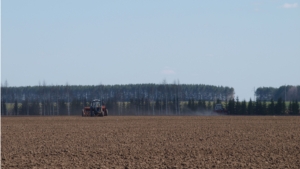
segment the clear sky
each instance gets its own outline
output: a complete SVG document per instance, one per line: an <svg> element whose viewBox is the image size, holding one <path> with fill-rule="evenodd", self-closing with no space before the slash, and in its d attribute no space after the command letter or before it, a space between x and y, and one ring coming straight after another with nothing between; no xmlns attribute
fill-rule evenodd
<svg viewBox="0 0 300 169"><path fill-rule="evenodd" d="M253 98L253 87L271 86L278 87L285 84L300 85L300 0L225 0L188 1L164 0L145 1L87 0L2 0L1 9L2 36L1 67L1 77L2 83L7 79L9 86L18 86L37 85L44 81L48 84L95 85L100 84L161 83L165 78L169 84L176 80L188 84L203 84L234 87L236 95L241 99Z"/></svg>

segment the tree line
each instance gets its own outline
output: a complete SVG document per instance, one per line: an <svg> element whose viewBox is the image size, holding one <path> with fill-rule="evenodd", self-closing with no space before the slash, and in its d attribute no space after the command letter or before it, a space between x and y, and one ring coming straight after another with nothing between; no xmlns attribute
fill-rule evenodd
<svg viewBox="0 0 300 169"><path fill-rule="evenodd" d="M268 87L260 87L256 89L255 94L258 100L262 100L271 101L271 99L277 100L280 98L284 99L286 101L300 100L300 86L285 85L283 86L278 87L280 88Z"/></svg>
<svg viewBox="0 0 300 169"><path fill-rule="evenodd" d="M231 115L295 115L299 114L299 105L297 99L291 100L287 107L284 100L279 96L276 102L271 98L269 102L263 95L260 88L256 90L257 101L245 101L240 102L238 98L234 99L234 89L229 87L196 84L192 85L175 83L171 84L164 82L161 84L139 84L117 85L76 86L66 85L49 86L45 84L37 86L17 87L9 87L5 85L1 87L1 115L81 115L81 111L84 107L89 106L91 100L96 99L100 99L104 101L111 115L186 115L199 114L199 112L212 112L215 104L222 103ZM290 94L289 98L294 95L291 91L297 94L299 90L291 87L287 87ZM267 90L273 91L272 87Z"/></svg>
<svg viewBox="0 0 300 169"><path fill-rule="evenodd" d="M223 106L226 110L228 115L300 115L299 102L296 100L286 102L281 98L277 98L279 99L275 102L272 98L270 102L268 102L265 100L260 100L252 101L251 99L247 102L246 100L240 101L238 97L235 99L231 99L227 101L223 102L219 99L215 101L211 102L210 101L206 102L202 100L196 101L193 99L189 100L187 104L186 102L183 106L184 109L187 109L187 112L197 113L198 111L201 115L201 112L213 112L213 109L216 104L222 104Z"/></svg>
<svg viewBox="0 0 300 169"><path fill-rule="evenodd" d="M256 101L249 100L248 102L239 100L238 98L226 101L222 101L218 99L215 101L210 101L190 99L187 101L180 101L175 96L174 98L165 100L163 99L158 99L154 101L146 98L133 98L128 102L118 102L113 99L109 99L106 101L106 105L109 110L110 115L198 115L212 113L215 105L218 104L223 104L224 108L227 110L229 115L299 115L299 102L296 100L285 103L281 97L275 102L272 98L270 102L258 100ZM2 115L81 115L82 108L91 105L87 100L82 101L75 98L72 102L68 103L62 100L56 103L47 102L41 103L37 101L30 102L27 100L23 100L20 104L16 101L10 104L11 109L8 113L6 103L2 99L1 110Z"/></svg>
<svg viewBox="0 0 300 169"><path fill-rule="evenodd" d="M247 103L244 99L244 101L239 101L238 97L235 101L235 99L230 99L226 105L227 109L228 110L230 115L299 115L299 103L297 100L291 101L287 104L282 98L277 98L279 99L275 102L272 98L270 102L268 102L265 100L259 100L253 101L250 99Z"/></svg>
<svg viewBox="0 0 300 169"><path fill-rule="evenodd" d="M87 85L83 86L79 85L47 85L45 84L37 86L15 87L1 86L1 98L12 104L15 100L20 101L27 99L30 101L38 100L42 101L46 100L55 101L59 100L70 101L74 99L79 99L83 100L85 98L91 100L96 98L101 99L109 99L113 98L117 101L129 101L133 98L146 98L153 99L176 96L180 97L180 100L185 101L192 98L196 99L211 100L211 101L217 99L224 100L229 99L234 97L234 89L231 87L216 86L200 84L179 84L179 82L175 82L172 84L167 84L165 81L161 84L138 84L116 85Z"/></svg>
<svg viewBox="0 0 300 169"><path fill-rule="evenodd" d="M2 101L9 105L14 104L14 109L10 107L8 113L5 106L4 114L13 115L26 115L31 113L33 115L70 115L80 112L76 109L81 109L94 99L101 99L112 109L118 109L114 107L121 103L123 104L117 107L121 107L119 112L124 112L124 110L129 109L139 114L140 110L150 109L150 102L152 106L152 112L154 109L154 102L162 106L158 109L162 112L164 108L168 112L174 109L177 114L180 110L179 107L180 103L191 99L216 100L214 99L226 100L234 97L234 89L229 87L217 86L198 84L180 84L177 81L170 85L165 82L161 84L139 84L117 85L100 85L92 86L88 85L84 86L68 85L51 85L49 86L45 84L37 86L17 87L9 87L5 85L1 87L1 97ZM147 107L143 105L147 103Z"/></svg>

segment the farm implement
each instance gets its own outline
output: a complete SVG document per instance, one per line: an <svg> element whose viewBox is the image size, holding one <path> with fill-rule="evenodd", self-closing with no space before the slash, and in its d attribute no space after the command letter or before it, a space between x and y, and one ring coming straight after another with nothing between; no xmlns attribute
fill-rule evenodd
<svg viewBox="0 0 300 169"><path fill-rule="evenodd" d="M101 116L99 117L107 116L108 114L108 110L103 102L104 101L98 100L96 99L91 102L90 107L84 107L84 109L82 111L82 116Z"/></svg>

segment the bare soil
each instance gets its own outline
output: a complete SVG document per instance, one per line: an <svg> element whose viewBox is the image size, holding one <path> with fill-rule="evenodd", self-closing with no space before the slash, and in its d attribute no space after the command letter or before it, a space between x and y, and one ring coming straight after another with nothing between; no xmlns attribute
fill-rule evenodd
<svg viewBox="0 0 300 169"><path fill-rule="evenodd" d="M300 117L278 117L268 116L264 117L230 116L218 116L158 117L131 117L110 116L106 117L2 117L1 132L1 168L300 168Z"/></svg>

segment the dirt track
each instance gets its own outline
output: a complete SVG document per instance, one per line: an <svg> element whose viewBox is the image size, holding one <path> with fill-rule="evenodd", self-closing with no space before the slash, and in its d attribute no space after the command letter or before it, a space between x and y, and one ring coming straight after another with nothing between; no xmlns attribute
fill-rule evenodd
<svg viewBox="0 0 300 169"><path fill-rule="evenodd" d="M1 141L2 147L2 168L109 168L229 168L300 168L300 117L234 117L226 116L198 117L114 117L78 117L2 117Z"/></svg>

